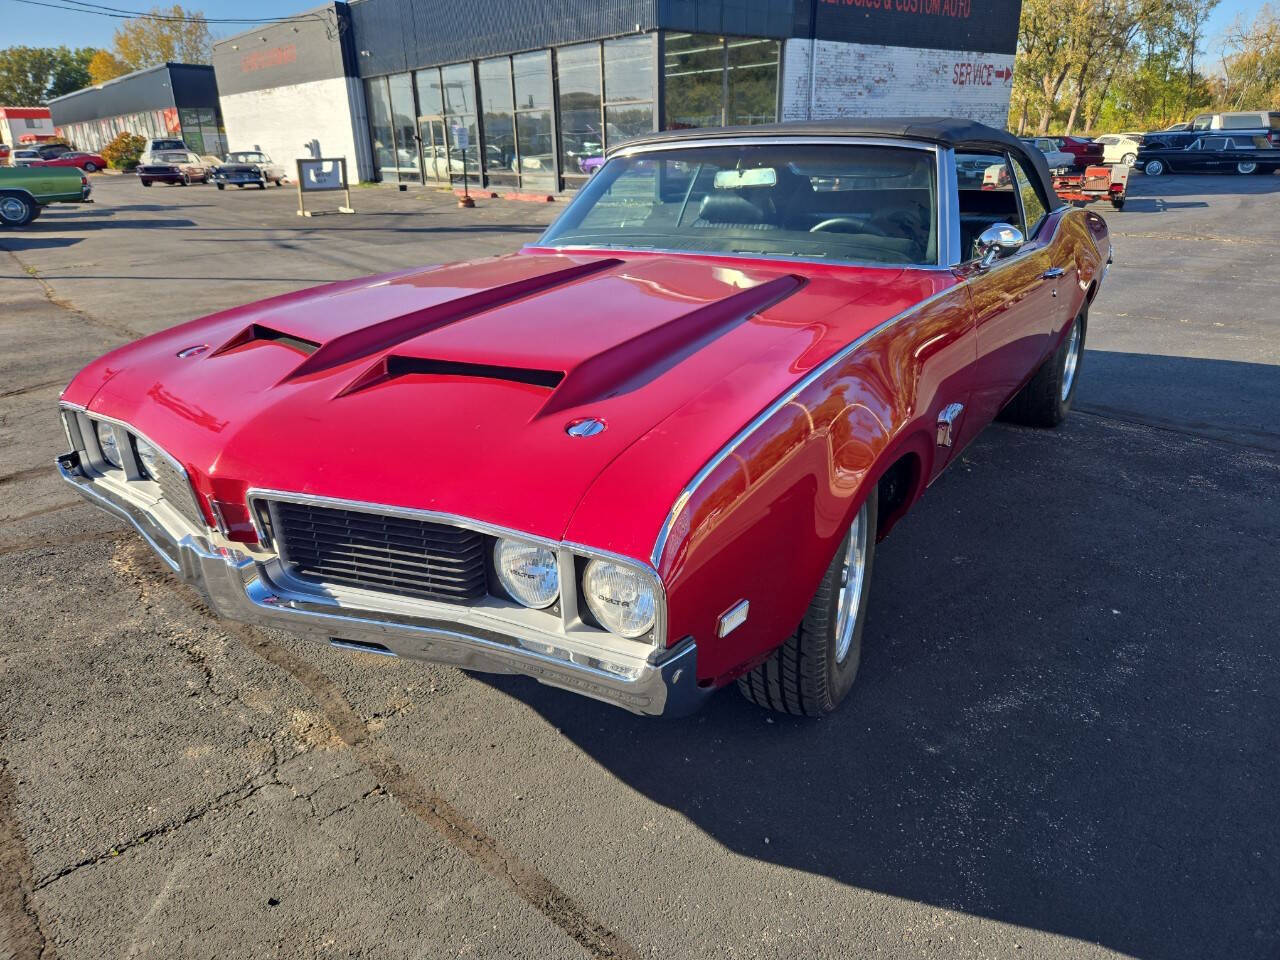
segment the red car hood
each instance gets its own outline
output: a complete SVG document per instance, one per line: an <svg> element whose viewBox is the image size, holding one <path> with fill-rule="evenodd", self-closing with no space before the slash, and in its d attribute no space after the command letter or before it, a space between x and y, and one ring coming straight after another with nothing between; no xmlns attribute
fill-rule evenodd
<svg viewBox="0 0 1280 960"><path fill-rule="evenodd" d="M738 428L806 371L854 337L955 278L940 272L793 266L755 261L650 255L571 256L529 253L351 281L279 297L192 322L122 348L81 372L64 398L126 421L185 463L201 491L241 504L248 486L441 511L560 539L591 483L622 452L708 388L732 382L732 404L682 445L681 459L655 473L654 500L669 504L683 482ZM607 429L592 437L570 437L565 427L583 416L603 420ZM211 349L183 360L177 352L200 343Z"/></svg>

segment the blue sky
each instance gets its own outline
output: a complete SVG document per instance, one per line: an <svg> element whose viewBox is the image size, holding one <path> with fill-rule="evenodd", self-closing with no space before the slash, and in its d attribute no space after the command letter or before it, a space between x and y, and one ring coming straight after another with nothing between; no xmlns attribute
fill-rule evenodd
<svg viewBox="0 0 1280 960"><path fill-rule="evenodd" d="M6 45L53 46L64 44L71 46L109 46L118 20L85 12L75 12L21 3L16 0L0 0L0 43ZM315 5L306 0L228 0L185 0L185 6L202 10L209 18L274 18L302 12ZM1261 6L1263 0L1222 0L1208 24L1202 69L1212 69L1220 63L1221 35L1242 12L1250 19ZM107 5L130 9L145 10L164 0L118 0ZM226 36L251 28L253 24L212 24L215 38Z"/></svg>

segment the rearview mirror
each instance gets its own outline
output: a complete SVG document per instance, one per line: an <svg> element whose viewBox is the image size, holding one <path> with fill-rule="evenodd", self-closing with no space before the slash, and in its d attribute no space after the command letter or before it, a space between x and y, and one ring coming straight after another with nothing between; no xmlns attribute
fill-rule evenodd
<svg viewBox="0 0 1280 960"><path fill-rule="evenodd" d="M984 230L977 239L976 246L979 261L978 265L980 269L988 269L996 260L1016 252L1026 241L1020 230L1007 223L996 223Z"/></svg>

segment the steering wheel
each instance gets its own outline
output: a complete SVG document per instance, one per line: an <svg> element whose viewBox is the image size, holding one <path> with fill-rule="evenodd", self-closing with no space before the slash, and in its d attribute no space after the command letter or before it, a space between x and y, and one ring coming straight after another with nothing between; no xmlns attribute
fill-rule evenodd
<svg viewBox="0 0 1280 960"><path fill-rule="evenodd" d="M833 217L820 222L811 228L809 232L820 232L824 231L843 232L889 236L885 230L876 224L849 217Z"/></svg>

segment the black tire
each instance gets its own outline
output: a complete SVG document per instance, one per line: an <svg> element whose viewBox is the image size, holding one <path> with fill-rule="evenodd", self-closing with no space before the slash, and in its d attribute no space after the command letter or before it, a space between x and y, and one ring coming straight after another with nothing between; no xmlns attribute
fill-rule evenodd
<svg viewBox="0 0 1280 960"><path fill-rule="evenodd" d="M1163 161L1157 159L1149 161L1143 168L1144 175L1153 176L1159 176L1165 174L1166 167Z"/></svg>
<svg viewBox="0 0 1280 960"><path fill-rule="evenodd" d="M1066 417L1078 388L1087 328L1087 312L1083 310L1076 318L1057 349L1042 365L1032 378L1001 412L1000 420L1037 427L1055 427ZM1076 354L1074 363L1068 375L1067 360L1073 349ZM1079 329L1078 341L1074 346L1072 333L1077 324ZM1064 391L1064 380L1069 374L1070 379Z"/></svg>
<svg viewBox="0 0 1280 960"><path fill-rule="evenodd" d="M241 183L237 183L236 185L237 189L243 189L245 185L245 184Z"/></svg>
<svg viewBox="0 0 1280 960"><path fill-rule="evenodd" d="M9 227L19 227L27 225L38 215L37 205L28 197L18 194L0 194L0 224Z"/></svg>
<svg viewBox="0 0 1280 960"><path fill-rule="evenodd" d="M152 186L152 181L148 179L141 179L140 182L143 187L148 187Z"/></svg>
<svg viewBox="0 0 1280 960"><path fill-rule="evenodd" d="M738 679L739 691L751 702L768 709L800 716L820 717L835 710L852 689L860 665L862 635L865 623L874 557L878 502L877 490L873 488L860 510L866 533L865 559L851 638L843 660L838 661L836 628L839 620L838 602L845 556L852 533L847 532L822 578L800 625L769 658Z"/></svg>
<svg viewBox="0 0 1280 960"><path fill-rule="evenodd" d="M98 167L94 163L90 161L85 163L83 170L88 173L92 173L96 171Z"/></svg>
<svg viewBox="0 0 1280 960"><path fill-rule="evenodd" d="M1125 202L1125 197L1112 197L1111 203L1115 210L1119 211L1123 210Z"/></svg>
<svg viewBox="0 0 1280 960"><path fill-rule="evenodd" d="M190 185L191 181L189 175L184 174L181 181L181 185L185 187Z"/></svg>
<svg viewBox="0 0 1280 960"><path fill-rule="evenodd" d="M218 190L221 191L225 189L225 184L221 183L216 183L215 185Z"/></svg>
<svg viewBox="0 0 1280 960"><path fill-rule="evenodd" d="M1237 163L1235 167L1237 175L1252 175L1256 173L1258 169L1258 164L1252 161L1242 162Z"/></svg>
<svg viewBox="0 0 1280 960"><path fill-rule="evenodd" d="M267 184L264 180L258 184L259 189L264 190L267 188Z"/></svg>

